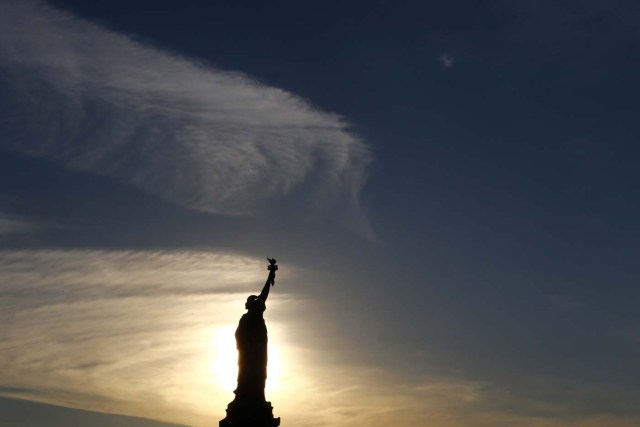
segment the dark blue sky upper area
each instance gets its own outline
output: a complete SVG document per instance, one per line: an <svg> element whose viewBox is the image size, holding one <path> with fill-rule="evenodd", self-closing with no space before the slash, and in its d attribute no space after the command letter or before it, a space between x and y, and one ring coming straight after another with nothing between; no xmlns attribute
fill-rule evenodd
<svg viewBox="0 0 640 427"><path fill-rule="evenodd" d="M637 360L640 320L637 315L640 244L639 110L640 6L634 2L523 2L450 1L446 2L294 2L200 1L178 2L113 0L108 2L52 1L58 7L154 45L226 70L238 71L306 98L317 107L343 115L373 150L375 158L364 194L373 226L385 245L370 250L371 258L336 267L353 276L366 269L372 279L362 299L388 321L378 340L408 347L416 340L432 342L434 351L479 370L536 372L626 382ZM359 251L366 243L341 236L341 246ZM323 248L313 255L328 255L336 245L314 236ZM202 243L194 230L192 239L175 237L181 244ZM384 267L374 257L385 256ZM453 62L445 67L443 54ZM343 291L356 299L354 289Z"/></svg>
<svg viewBox="0 0 640 427"><path fill-rule="evenodd" d="M198 2L115 1L105 2L53 1L62 8L157 45L225 69L242 71L263 81L304 96L314 104L345 116L373 148L376 159L365 196L369 201L374 224L384 241L405 245L421 257L424 245L459 251L458 255L475 257L494 252L500 257L518 255L547 263L549 268L597 269L596 258L608 268L638 249L638 143L637 101L640 89L637 73L640 35L633 21L640 17L640 8L632 2L615 2L604 6L594 2L541 2L533 7L524 2L493 3L463 1L429 4L418 2ZM444 68L437 59L446 53L455 59L452 68ZM589 266L574 265L587 256Z"/></svg>
<svg viewBox="0 0 640 427"><path fill-rule="evenodd" d="M394 204L394 211L412 219L403 223L431 228L440 215L449 220L459 212L474 211L474 222L532 219L554 234L567 233L584 226L607 232L636 233L633 223L639 205L635 188L638 126L636 100L640 87L636 76L640 35L632 24L640 9L631 2L614 2L617 6L602 6L594 2L544 2L534 7L522 2L495 3L491 8L483 2L449 2L430 6L419 2L325 2L314 4L295 2L165 2L151 1L95 3L55 1L60 7L157 45L225 69L242 71L263 81L299 94L322 108L343 114L373 148L377 158L368 190L373 204ZM453 67L445 69L437 60L446 53L454 58ZM383 209L372 209L372 214L385 216Z"/></svg>

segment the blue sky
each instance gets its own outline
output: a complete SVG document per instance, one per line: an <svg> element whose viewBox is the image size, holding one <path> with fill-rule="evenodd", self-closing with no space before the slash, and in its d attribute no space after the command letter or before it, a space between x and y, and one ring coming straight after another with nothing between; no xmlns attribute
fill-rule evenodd
<svg viewBox="0 0 640 427"><path fill-rule="evenodd" d="M296 425L571 426L632 426L640 422L638 283L639 228L637 82L640 8L631 1L451 2L427 5L422 2L187 2L24 2L0 1L0 109L4 118L0 137L0 288L3 348L0 393L4 396L199 426L221 418L230 394L222 367L235 364L221 349L242 312L242 299L259 288L266 255L279 258L282 273L266 315L280 367L270 397L278 413Z"/></svg>

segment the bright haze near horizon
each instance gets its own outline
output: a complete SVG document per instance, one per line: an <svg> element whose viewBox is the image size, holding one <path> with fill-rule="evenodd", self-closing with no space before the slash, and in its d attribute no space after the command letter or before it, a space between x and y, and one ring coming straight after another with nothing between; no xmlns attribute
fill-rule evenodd
<svg viewBox="0 0 640 427"><path fill-rule="evenodd" d="M1 426L113 426L216 425L232 397L237 366L234 333L247 296L259 292L266 278L266 256L278 258L280 269L265 312L270 338L267 395L284 426L575 427L628 427L640 425L640 196L639 137L640 4L632 1L269 2L247 1L158 1L0 0L0 388Z"/></svg>

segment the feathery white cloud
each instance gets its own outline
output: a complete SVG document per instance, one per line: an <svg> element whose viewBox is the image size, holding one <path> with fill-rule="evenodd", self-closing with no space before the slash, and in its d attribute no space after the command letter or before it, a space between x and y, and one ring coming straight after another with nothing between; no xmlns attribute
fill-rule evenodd
<svg viewBox="0 0 640 427"><path fill-rule="evenodd" d="M300 98L283 90L262 84L243 74L215 69L144 44L58 10L41 2L0 0L0 76L4 98L0 107L4 115L0 146L55 161L69 168L108 176L173 202L204 211L231 214L259 214L266 205L284 201L293 203L310 213L334 213L355 228L366 229L358 198L370 158L369 150L349 129L349 124L339 116L319 110Z"/></svg>

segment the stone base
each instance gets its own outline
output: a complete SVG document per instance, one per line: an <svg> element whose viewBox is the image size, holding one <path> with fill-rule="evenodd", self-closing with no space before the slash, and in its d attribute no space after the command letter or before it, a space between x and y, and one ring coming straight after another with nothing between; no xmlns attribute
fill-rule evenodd
<svg viewBox="0 0 640 427"><path fill-rule="evenodd" d="M227 412L227 416L219 422L219 427L278 427L280 424L280 418L273 418L273 408L270 402L239 402L235 400L228 404Z"/></svg>

